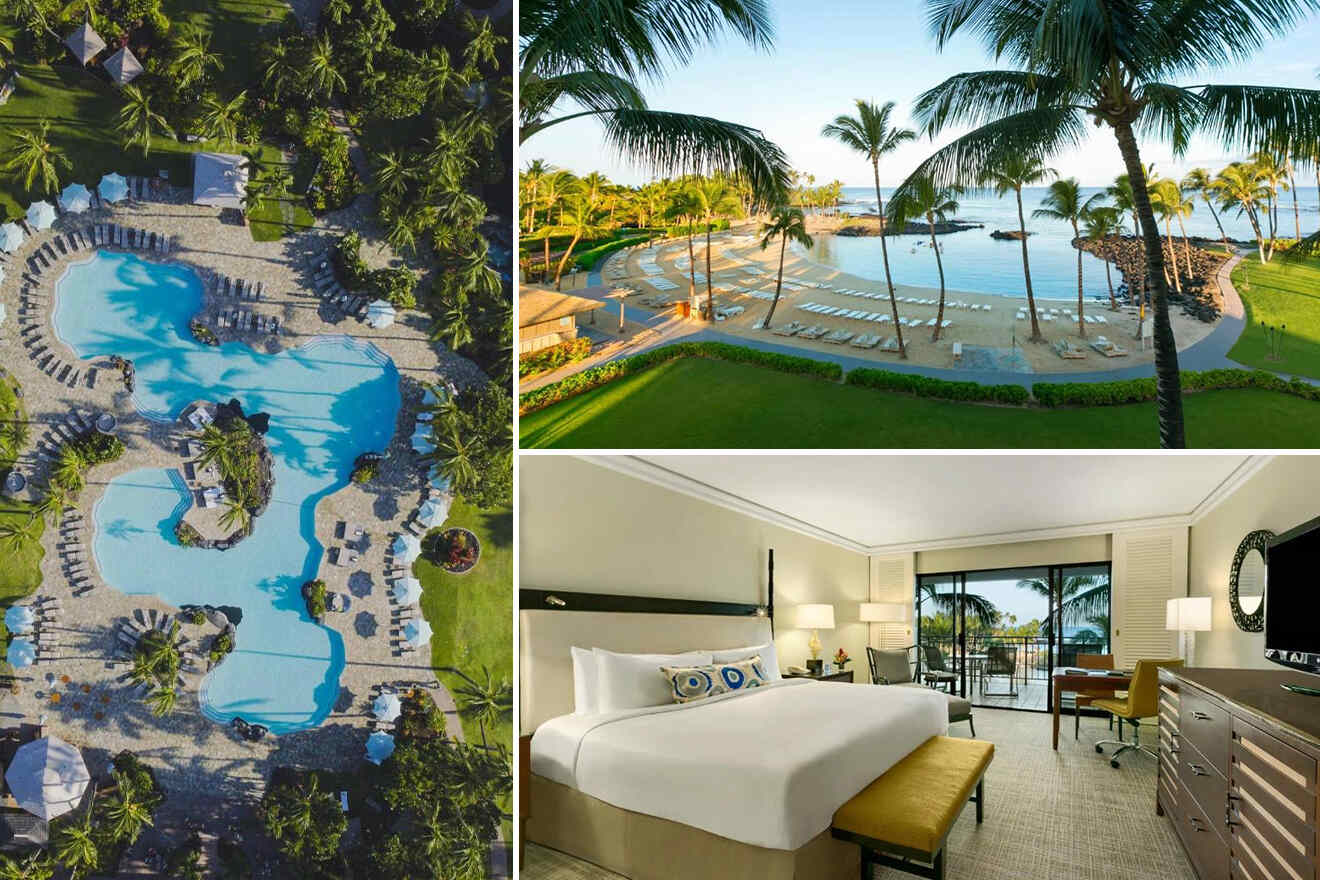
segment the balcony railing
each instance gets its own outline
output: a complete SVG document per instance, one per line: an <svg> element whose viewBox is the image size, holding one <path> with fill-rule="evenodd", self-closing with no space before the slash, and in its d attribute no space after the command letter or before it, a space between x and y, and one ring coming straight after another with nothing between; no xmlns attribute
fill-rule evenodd
<svg viewBox="0 0 1320 880"><path fill-rule="evenodd" d="M1010 647L1015 653L1014 679L1025 683L1032 681L1047 681L1049 674L1049 639L1038 636L1008 636L975 634L966 637L966 652L969 657L987 654L990 646L994 645ZM1083 653L1102 654L1109 652L1107 642L1066 638L1056 645L1055 667L1076 666L1076 656ZM923 646L932 645L938 648L948 669L958 673L955 639L923 636L920 643L922 649L917 652L917 664L918 676L927 665ZM983 668L984 660L978 660L975 665L969 662L969 676L977 671L979 665Z"/></svg>

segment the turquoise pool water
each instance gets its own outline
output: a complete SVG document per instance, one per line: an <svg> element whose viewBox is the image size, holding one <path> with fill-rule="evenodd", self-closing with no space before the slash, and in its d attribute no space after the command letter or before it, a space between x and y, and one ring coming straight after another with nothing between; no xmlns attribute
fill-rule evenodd
<svg viewBox="0 0 1320 880"><path fill-rule="evenodd" d="M247 412L270 413L268 440L274 460L275 493L267 512L257 519L253 534L228 552L182 548L173 537L173 523L193 503L178 470L143 469L112 480L95 509L94 552L106 584L127 593L154 594L173 604L235 605L243 609L236 652L205 679L201 695L202 711L221 723L239 715L279 733L319 725L335 702L345 658L340 635L307 617L299 586L316 574L324 550L314 537L313 511L320 498L346 483L355 456L388 445L400 403L396 368L379 350L344 337L326 337L274 356L256 352L241 342L212 347L196 343L186 325L203 300L200 279L188 268L150 263L132 255L101 251L89 261L72 265L59 283L54 319L57 333L83 358L122 354L136 363L136 407L152 419L173 420L193 401L239 399Z"/></svg>

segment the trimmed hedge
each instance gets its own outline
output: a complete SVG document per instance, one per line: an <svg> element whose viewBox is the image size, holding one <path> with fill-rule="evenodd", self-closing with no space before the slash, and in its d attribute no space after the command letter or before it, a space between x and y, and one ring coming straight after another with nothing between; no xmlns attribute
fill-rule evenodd
<svg viewBox="0 0 1320 880"><path fill-rule="evenodd" d="M869 368L858 368L848 372L846 384L881 390L912 394L917 396L957 401L986 402L1014 405L1024 405L1029 402L1030 394L1026 388L1017 384L985 385L968 381L947 381L924 376Z"/></svg>
<svg viewBox="0 0 1320 880"><path fill-rule="evenodd" d="M669 345L593 367L541 388L523 393L519 401L520 415L534 412L641 370L682 357L703 357L765 367L787 373L810 376L835 381L842 379L842 368L836 363L786 355L718 342L689 342Z"/></svg>
<svg viewBox="0 0 1320 880"><path fill-rule="evenodd" d="M623 248L649 241L652 235L640 235L620 239L601 245L579 253L575 258L576 264L583 270L592 270L598 262L606 256Z"/></svg>
<svg viewBox="0 0 1320 880"><path fill-rule="evenodd" d="M1153 401L1157 399L1157 385L1154 377L1094 383L1035 383L1031 389L1037 401L1045 407L1115 405ZM1284 393L1314 401L1320 399L1320 388L1300 379L1286 380L1264 370L1218 369L1207 371L1183 371L1180 375L1183 392L1249 388Z"/></svg>
<svg viewBox="0 0 1320 880"><path fill-rule="evenodd" d="M582 360L589 355L592 347L591 340L585 336L554 345L520 356L519 361L519 375L522 377L555 369L565 364Z"/></svg>
<svg viewBox="0 0 1320 880"><path fill-rule="evenodd" d="M702 236L707 232L707 225L710 232L723 231L730 228L730 221L726 219L718 219L709 224L693 224L691 229L693 237ZM686 239L689 233L689 227L685 224L677 224L665 228L665 235L669 238L681 238Z"/></svg>

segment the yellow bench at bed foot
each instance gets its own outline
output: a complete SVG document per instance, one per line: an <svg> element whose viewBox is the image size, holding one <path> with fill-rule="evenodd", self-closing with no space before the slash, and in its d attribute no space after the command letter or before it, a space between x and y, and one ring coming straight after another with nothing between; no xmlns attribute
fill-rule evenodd
<svg viewBox="0 0 1320 880"><path fill-rule="evenodd" d="M856 841L866 850L903 857L921 857L937 865L942 874L942 848L952 826L973 792L977 790L994 753L994 744L984 741L935 736L925 742L837 810L831 826L835 836ZM980 823L984 803L981 790L977 792L977 818Z"/></svg>

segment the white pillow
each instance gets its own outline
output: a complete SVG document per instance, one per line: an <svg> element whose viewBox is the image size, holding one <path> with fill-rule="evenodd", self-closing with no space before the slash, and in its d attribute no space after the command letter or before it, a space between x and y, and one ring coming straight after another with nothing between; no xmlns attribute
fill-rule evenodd
<svg viewBox="0 0 1320 880"><path fill-rule="evenodd" d="M678 654L619 654L595 647L594 652L598 676L597 711L601 713L669 704L671 699L668 679L660 672L662 666L685 666L708 665L714 662L711 653L697 651Z"/></svg>
<svg viewBox="0 0 1320 880"><path fill-rule="evenodd" d="M573 671L575 714L595 714L598 710L598 677L596 659L591 649L571 647Z"/></svg>
<svg viewBox="0 0 1320 880"><path fill-rule="evenodd" d="M782 678L777 660L774 642L766 644L741 648L712 651L713 662L717 664L733 662L760 655L762 661L762 665L768 681L778 681Z"/></svg>

